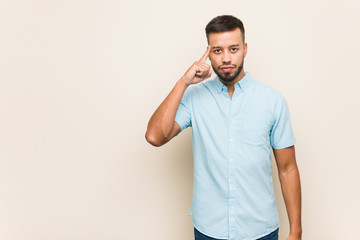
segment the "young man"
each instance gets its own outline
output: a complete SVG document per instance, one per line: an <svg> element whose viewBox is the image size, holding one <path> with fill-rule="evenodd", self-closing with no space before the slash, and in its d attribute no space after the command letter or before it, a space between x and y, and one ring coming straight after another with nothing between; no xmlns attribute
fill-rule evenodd
<svg viewBox="0 0 360 240"><path fill-rule="evenodd" d="M283 96L271 88L253 79L249 73L244 71L243 65L247 52L244 27L240 20L232 16L217 16L206 25L208 47L204 55L188 69L150 119L146 135L147 141L155 146L161 146L170 140L185 128L192 126L194 165L194 182L193 197L190 213L193 219L195 240L216 239L247 240L262 239L278 239L279 222L272 182L271 146L276 160L282 190L290 224L290 232L287 240L300 240L302 232L301 221L301 202L300 179L295 157L294 141L287 104ZM205 63L208 57L211 62L212 68L216 74L216 78L202 82L213 74L210 66Z"/></svg>

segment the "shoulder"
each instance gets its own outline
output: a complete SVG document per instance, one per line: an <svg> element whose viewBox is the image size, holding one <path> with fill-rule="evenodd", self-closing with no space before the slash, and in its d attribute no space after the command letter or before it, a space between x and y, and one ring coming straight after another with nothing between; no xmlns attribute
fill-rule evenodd
<svg viewBox="0 0 360 240"><path fill-rule="evenodd" d="M270 86L259 81L254 79L253 90L257 97L262 99L270 103L277 104L278 104L285 100L283 94L277 90Z"/></svg>
<svg viewBox="0 0 360 240"><path fill-rule="evenodd" d="M254 86L256 91L260 91L264 94L275 97L280 97L283 95L278 91L276 90L272 87L259 81L254 79Z"/></svg>

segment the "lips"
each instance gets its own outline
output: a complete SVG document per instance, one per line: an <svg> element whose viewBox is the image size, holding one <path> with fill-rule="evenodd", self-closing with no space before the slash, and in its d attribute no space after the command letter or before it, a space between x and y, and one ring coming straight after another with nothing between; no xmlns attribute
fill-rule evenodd
<svg viewBox="0 0 360 240"><path fill-rule="evenodd" d="M235 67L233 66L223 66L219 68L221 69L221 70L225 72L229 72Z"/></svg>

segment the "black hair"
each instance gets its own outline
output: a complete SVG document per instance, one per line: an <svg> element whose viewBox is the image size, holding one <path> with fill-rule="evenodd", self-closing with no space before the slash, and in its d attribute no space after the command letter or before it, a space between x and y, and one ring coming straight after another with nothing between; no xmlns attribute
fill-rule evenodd
<svg viewBox="0 0 360 240"><path fill-rule="evenodd" d="M216 17L210 21L207 25L205 29L207 40L208 38L210 33L216 33L230 31L234 30L237 28L239 28L241 32L243 43L245 43L245 30L242 21L235 17L230 15L222 15Z"/></svg>

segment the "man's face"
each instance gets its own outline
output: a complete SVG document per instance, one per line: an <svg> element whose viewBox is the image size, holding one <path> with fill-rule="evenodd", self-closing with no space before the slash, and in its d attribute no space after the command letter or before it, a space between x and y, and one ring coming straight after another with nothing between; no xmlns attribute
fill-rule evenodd
<svg viewBox="0 0 360 240"><path fill-rule="evenodd" d="M229 83L235 80L237 81L241 79L244 74L243 71L243 64L247 51L247 44L242 42L241 32L239 28L231 31L216 33L210 33L208 37L208 41L211 48L209 56L211 63L213 69L220 79L225 82Z"/></svg>

